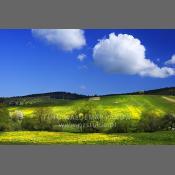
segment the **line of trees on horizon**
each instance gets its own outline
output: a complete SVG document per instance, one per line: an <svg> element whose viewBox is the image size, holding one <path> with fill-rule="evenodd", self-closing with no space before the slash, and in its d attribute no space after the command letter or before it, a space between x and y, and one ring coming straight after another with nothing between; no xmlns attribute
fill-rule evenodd
<svg viewBox="0 0 175 175"><path fill-rule="evenodd" d="M85 98L101 96L105 96L120 95L143 95L141 94L150 95L170 95L174 96L175 94L175 87L164 87L166 88L162 88L150 90L142 90L134 92L125 93L115 94L97 95L98 94L90 95L84 95L75 93L65 92L50 92L46 93L34 94L22 96L7 97L9 98L4 97L0 97L0 104L2 103L14 106L16 106L20 105L20 99L21 101L25 99L26 99L27 102L27 99L43 97L47 97L55 99L68 99L73 100Z"/></svg>

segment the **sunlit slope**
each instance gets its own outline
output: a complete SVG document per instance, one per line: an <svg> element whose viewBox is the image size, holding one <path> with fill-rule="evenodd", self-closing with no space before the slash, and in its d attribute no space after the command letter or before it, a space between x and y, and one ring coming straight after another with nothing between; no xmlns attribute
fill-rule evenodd
<svg viewBox="0 0 175 175"><path fill-rule="evenodd" d="M113 118L116 118L122 116L129 116L133 118L138 119L141 115L142 112L147 111L153 111L159 115L163 115L166 112L175 112L175 102L174 102L163 97L167 97L170 99L174 99L175 101L175 96L173 96L151 95L116 95L112 96L109 96L101 97L98 99L93 99L69 100L59 100L59 101L52 104L47 103L43 104L39 104L30 106L22 106L8 107L9 111L12 112L16 110L21 110L24 114L26 117L30 117L35 109L45 106L44 107L50 108L59 116L65 118L69 117L75 108L75 106L79 105L82 103L86 103L90 101L93 103L97 104L97 107L105 109L111 112Z"/></svg>
<svg viewBox="0 0 175 175"><path fill-rule="evenodd" d="M134 118L139 118L142 112L147 111L153 111L159 115L161 115L165 113L166 112L175 112L175 103L174 103L163 98L163 96L155 95L121 95L119 96L114 96L102 97L100 101L98 103L102 105L103 105L104 108L109 109L112 113L112 114L117 116L128 115L133 117ZM167 97L174 99L174 97L170 96Z"/></svg>

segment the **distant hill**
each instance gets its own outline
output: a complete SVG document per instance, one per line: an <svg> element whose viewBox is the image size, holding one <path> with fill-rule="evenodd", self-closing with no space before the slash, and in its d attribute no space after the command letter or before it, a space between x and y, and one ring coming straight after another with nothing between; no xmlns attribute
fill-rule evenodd
<svg viewBox="0 0 175 175"><path fill-rule="evenodd" d="M77 94L76 93L62 92L50 92L48 93L34 94L23 96L18 96L6 98L0 98L0 103L1 103L12 106L30 105L43 104L59 104L61 100L66 102L68 100L74 100L86 98L89 96Z"/></svg>
<svg viewBox="0 0 175 175"><path fill-rule="evenodd" d="M0 98L0 104L4 104L12 106L30 105L45 104L63 104L63 99L65 104L68 100L76 100L86 98L98 97L97 95L93 96L88 96L74 93L64 92L50 92L48 93L33 94L24 96L20 96L5 98ZM107 96L120 95L170 95L175 96L175 87L166 87L168 88L153 89L155 90L140 91L128 93L119 94L115 94L99 95L99 97Z"/></svg>
<svg viewBox="0 0 175 175"><path fill-rule="evenodd" d="M51 92L47 93L33 94L24 96L20 96L20 98L33 97L48 97L58 99L68 99L72 100L75 99L79 99L87 97L86 95L76 94L77 93L62 92Z"/></svg>
<svg viewBox="0 0 175 175"><path fill-rule="evenodd" d="M145 95L143 94L148 95L170 95L175 96L175 87L165 87L167 88L162 88L151 90L143 91L139 91L128 93L116 94L112 94L104 95L102 96L106 96L121 95Z"/></svg>
<svg viewBox="0 0 175 175"><path fill-rule="evenodd" d="M156 89L152 90L142 91L131 93L129 94L139 94L154 95L170 95L174 96L175 94L175 87L166 87L168 88L164 88Z"/></svg>

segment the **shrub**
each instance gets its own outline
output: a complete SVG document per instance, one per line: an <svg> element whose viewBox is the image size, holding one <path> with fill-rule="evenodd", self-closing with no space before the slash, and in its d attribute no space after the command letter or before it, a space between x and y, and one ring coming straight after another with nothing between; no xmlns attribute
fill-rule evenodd
<svg viewBox="0 0 175 175"><path fill-rule="evenodd" d="M53 125L52 128L52 130L56 132L60 132L63 131L63 126L58 124L57 125Z"/></svg>
<svg viewBox="0 0 175 175"><path fill-rule="evenodd" d="M160 117L155 114L156 113L150 112L146 112L144 113L143 113L140 120L138 124L138 129L139 131L152 132L159 130L160 130L161 126L161 122Z"/></svg>
<svg viewBox="0 0 175 175"><path fill-rule="evenodd" d="M34 112L33 117L29 118L24 118L22 122L22 128L26 130L46 130L48 131L53 130L53 126L57 124L58 122L58 120L54 114L50 109L46 108L39 108Z"/></svg>
<svg viewBox="0 0 175 175"><path fill-rule="evenodd" d="M16 131L18 131L22 129L21 124L21 122L19 121L13 122L15 121L11 121L11 130Z"/></svg>
<svg viewBox="0 0 175 175"><path fill-rule="evenodd" d="M23 113L20 111L16 110L16 111L12 113L10 117L11 117L12 121L17 122L17 121L21 121L24 117L23 118Z"/></svg>
<svg viewBox="0 0 175 175"><path fill-rule="evenodd" d="M122 117L124 118L119 118L115 120L113 125L109 132L116 133L125 133L129 132L130 128L131 130L132 125L132 121L130 117Z"/></svg>
<svg viewBox="0 0 175 175"><path fill-rule="evenodd" d="M162 119L161 128L167 130L171 130L175 129L175 114L169 113L165 115L164 115Z"/></svg>
<svg viewBox="0 0 175 175"><path fill-rule="evenodd" d="M26 117L22 120L21 126L23 130L29 130L30 131L37 130L37 124L35 123L37 123L35 119L34 118L30 118Z"/></svg>
<svg viewBox="0 0 175 175"><path fill-rule="evenodd" d="M109 118L110 114L110 113L102 109L98 108L97 107L94 103L90 102L88 102L79 106L74 109L74 113L72 115L69 120L71 124L72 124L78 125L80 131L83 132L99 132L103 130L104 126L104 124L107 118Z"/></svg>
<svg viewBox="0 0 175 175"><path fill-rule="evenodd" d="M53 110L51 110L47 108L41 108L37 109L34 113L34 116L33 116L35 123L35 128L38 130L52 130L53 125L57 124L57 120L58 121L55 115L52 111Z"/></svg>
<svg viewBox="0 0 175 175"><path fill-rule="evenodd" d="M8 110L4 109L5 108L0 108L0 131L8 131L12 129L10 121L10 118Z"/></svg>
<svg viewBox="0 0 175 175"><path fill-rule="evenodd" d="M13 112L10 116L11 122L10 120L11 124L12 129L11 127L11 129L16 131L17 130L21 130L21 123L23 119L23 113L20 111L17 111Z"/></svg>

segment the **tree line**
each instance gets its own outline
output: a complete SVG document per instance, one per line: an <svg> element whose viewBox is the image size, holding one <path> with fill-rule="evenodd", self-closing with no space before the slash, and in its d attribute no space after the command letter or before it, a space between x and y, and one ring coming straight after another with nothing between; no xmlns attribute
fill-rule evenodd
<svg viewBox="0 0 175 175"><path fill-rule="evenodd" d="M60 131L75 132L90 133L97 132L116 133L139 132L151 132L163 130L175 130L175 113L168 113L160 117L153 112L143 112L139 120L135 120L128 116L119 117L112 121L111 125L107 127L105 126L108 124L111 117L111 113L103 109L99 109L94 103L89 102L75 107L72 113L69 117L65 119L58 116L49 108L40 107L36 109L31 117L25 117L21 111L16 111L10 114L6 108L0 107L0 131L16 131L20 130L39 131L57 131L62 132Z"/></svg>

